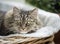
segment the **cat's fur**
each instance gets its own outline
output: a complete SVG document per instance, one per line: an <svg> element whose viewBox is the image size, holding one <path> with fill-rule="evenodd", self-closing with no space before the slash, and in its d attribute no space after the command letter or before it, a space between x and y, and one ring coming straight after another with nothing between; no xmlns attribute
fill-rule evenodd
<svg viewBox="0 0 60 44"><path fill-rule="evenodd" d="M39 18L38 14L37 16L38 12L37 14L38 9L36 8L32 10L28 11L24 11L23 9L19 9L16 7L13 8L13 9L7 12L4 18L4 24L7 29L14 32L14 33L18 32L16 33L28 33L36 31L36 30L41 28L43 25L43 24Z"/></svg>

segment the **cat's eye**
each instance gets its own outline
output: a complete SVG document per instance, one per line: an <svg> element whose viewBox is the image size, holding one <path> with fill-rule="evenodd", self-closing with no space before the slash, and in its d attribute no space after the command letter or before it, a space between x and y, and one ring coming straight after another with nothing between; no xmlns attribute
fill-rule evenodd
<svg viewBox="0 0 60 44"><path fill-rule="evenodd" d="M31 23L32 22L35 20L31 19Z"/></svg>
<svg viewBox="0 0 60 44"><path fill-rule="evenodd" d="M30 23L29 21L28 24Z"/></svg>
<svg viewBox="0 0 60 44"><path fill-rule="evenodd" d="M30 24L31 23L27 23L26 26L29 26Z"/></svg>
<svg viewBox="0 0 60 44"><path fill-rule="evenodd" d="M29 26L31 24L26 24L26 26Z"/></svg>

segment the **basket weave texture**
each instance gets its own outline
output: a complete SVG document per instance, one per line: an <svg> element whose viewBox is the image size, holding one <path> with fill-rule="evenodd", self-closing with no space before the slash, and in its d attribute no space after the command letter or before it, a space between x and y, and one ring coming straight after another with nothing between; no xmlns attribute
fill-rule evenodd
<svg viewBox="0 0 60 44"><path fill-rule="evenodd" d="M54 43L50 43L53 42L54 36L52 36L44 38L37 38L27 37L15 36L7 36L5 37L1 37L0 40L0 44L51 44L49 43L53 44Z"/></svg>

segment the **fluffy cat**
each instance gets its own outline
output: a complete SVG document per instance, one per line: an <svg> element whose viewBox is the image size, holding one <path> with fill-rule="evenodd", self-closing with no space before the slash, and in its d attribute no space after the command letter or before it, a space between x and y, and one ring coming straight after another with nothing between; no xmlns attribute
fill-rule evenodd
<svg viewBox="0 0 60 44"><path fill-rule="evenodd" d="M30 33L36 31L36 30L41 28L43 25L43 24L39 18L38 13L37 14L38 9L36 8L32 10L28 11L24 11L23 9L19 9L16 7L13 8L13 9L7 12L4 18L4 24L7 29L14 32L15 33Z"/></svg>

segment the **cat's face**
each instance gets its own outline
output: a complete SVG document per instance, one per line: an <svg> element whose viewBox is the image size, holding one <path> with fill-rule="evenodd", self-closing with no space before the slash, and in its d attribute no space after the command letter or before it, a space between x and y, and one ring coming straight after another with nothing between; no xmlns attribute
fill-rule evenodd
<svg viewBox="0 0 60 44"><path fill-rule="evenodd" d="M15 7L14 6L13 10L14 22L13 22L16 30L21 33L26 33L32 30L36 29L37 25L36 21L37 23L37 9L35 9L30 11L26 11L19 9Z"/></svg>

